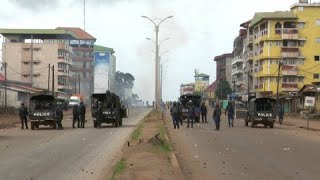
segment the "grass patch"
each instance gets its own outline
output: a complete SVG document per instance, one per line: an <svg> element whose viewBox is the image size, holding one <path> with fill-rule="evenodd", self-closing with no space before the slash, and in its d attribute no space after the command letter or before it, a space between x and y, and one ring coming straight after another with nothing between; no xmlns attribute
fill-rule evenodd
<svg viewBox="0 0 320 180"><path fill-rule="evenodd" d="M167 153L172 151L172 148L170 144L169 144L165 135L166 134L166 130L163 124L161 124L158 129L160 134L160 136L161 138L166 140L164 144L160 145L159 146L160 151Z"/></svg>
<svg viewBox="0 0 320 180"><path fill-rule="evenodd" d="M143 124L141 123L139 123L138 127L134 130L131 136L132 139L134 140L138 140L140 138L143 126Z"/></svg>
<svg viewBox="0 0 320 180"><path fill-rule="evenodd" d="M115 180L115 176L118 174L120 174L125 170L126 166L126 160L127 159L123 158L119 161L118 161L115 167L115 169L111 178L111 180Z"/></svg>

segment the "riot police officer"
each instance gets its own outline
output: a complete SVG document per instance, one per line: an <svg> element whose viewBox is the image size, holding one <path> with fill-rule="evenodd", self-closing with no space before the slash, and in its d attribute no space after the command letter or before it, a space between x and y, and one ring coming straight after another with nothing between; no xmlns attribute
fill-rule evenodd
<svg viewBox="0 0 320 180"><path fill-rule="evenodd" d="M77 121L77 126L79 129L80 125L80 121L79 116L78 105L75 104L73 107L73 125L72 123L73 128L75 128L75 124Z"/></svg>
<svg viewBox="0 0 320 180"><path fill-rule="evenodd" d="M188 111L188 123L187 128L189 128L190 120L191 122L191 128L193 128L193 124L195 116L195 108L193 103L192 100L188 100L190 101L187 103Z"/></svg>
<svg viewBox="0 0 320 180"><path fill-rule="evenodd" d="M102 109L102 102L100 101L98 102L97 117L97 127L100 128L101 126L101 122L103 114Z"/></svg>
<svg viewBox="0 0 320 180"><path fill-rule="evenodd" d="M57 106L56 113L56 118L57 126L59 130L63 129L62 123L63 117L63 111L61 107L59 106Z"/></svg>
<svg viewBox="0 0 320 180"><path fill-rule="evenodd" d="M24 123L27 130L28 128L27 119L28 111L26 107L25 108L24 103L21 103L21 107L19 109L19 114L21 122L21 129L24 129Z"/></svg>
<svg viewBox="0 0 320 180"><path fill-rule="evenodd" d="M84 127L85 120L85 116L86 110L84 105L82 101L80 102L79 111L80 124L80 128L84 128L85 126Z"/></svg>

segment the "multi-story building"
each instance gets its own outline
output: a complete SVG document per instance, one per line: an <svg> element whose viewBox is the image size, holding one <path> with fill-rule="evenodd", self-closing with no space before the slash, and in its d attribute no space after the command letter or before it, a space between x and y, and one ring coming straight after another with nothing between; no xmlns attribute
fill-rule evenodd
<svg viewBox="0 0 320 180"><path fill-rule="evenodd" d="M73 49L73 59L74 65L69 69L74 72L74 76L73 81L76 81L79 77L80 75L80 93L85 96L85 101L88 101L90 97L90 94L93 93L94 76L93 75L94 53L94 44L96 40L96 38L80 28L72 27L59 27L55 29L58 30L64 30L70 32L74 35L75 38L70 40L69 44Z"/></svg>
<svg viewBox="0 0 320 180"><path fill-rule="evenodd" d="M320 37L317 33L320 28L320 14L316 12L320 11L320 4L316 3L309 4L307 3L299 3L291 6L291 11L284 11L256 13L251 21L242 24L248 31L245 43L244 53L247 61L246 68L250 73L252 80L249 84L253 85L248 89L253 89L257 96L272 95L277 94L277 77L279 72L280 78L279 87L278 91L283 94L289 94L297 91L302 88L304 84L319 83L320 79L319 75L320 71L318 67L320 62L319 58L320 42Z"/></svg>
<svg viewBox="0 0 320 180"><path fill-rule="evenodd" d="M238 36L235 38L233 48L233 53L234 57L232 61L232 73L231 71L232 79L232 84L234 91L234 93L238 95L242 95L244 92L244 86L245 82L243 78L244 78L244 64L243 59L244 61L243 54L243 42L247 34L246 29L240 29Z"/></svg>
<svg viewBox="0 0 320 180"><path fill-rule="evenodd" d="M203 94L205 89L209 86L209 80L210 76L206 74L202 73L198 74L195 74L195 92L201 93Z"/></svg>
<svg viewBox="0 0 320 180"><path fill-rule="evenodd" d="M233 84L232 83L232 78L231 74L232 70L232 61L234 57L232 53L226 53L228 54L223 54L214 58L214 60L216 63L216 80L218 81L218 85L221 80L225 80L229 82L229 85Z"/></svg>
<svg viewBox="0 0 320 180"><path fill-rule="evenodd" d="M72 64L72 48L69 44L69 40L75 38L72 32L64 30L40 29L0 29L0 34L2 34L4 38L2 52L3 61L7 63L7 79L11 81L22 82L28 82L31 87L52 90L53 87L55 91L69 93L73 92L70 80L73 74L69 71ZM52 88L52 69L53 68L48 68L54 66L54 84Z"/></svg>
<svg viewBox="0 0 320 180"><path fill-rule="evenodd" d="M191 94L193 94L195 90L195 83L189 83L185 84L181 84L180 87L180 95Z"/></svg>

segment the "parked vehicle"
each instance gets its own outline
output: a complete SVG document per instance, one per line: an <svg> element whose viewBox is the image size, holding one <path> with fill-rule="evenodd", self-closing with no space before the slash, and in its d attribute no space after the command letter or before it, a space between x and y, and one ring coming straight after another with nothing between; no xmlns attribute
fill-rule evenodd
<svg viewBox="0 0 320 180"><path fill-rule="evenodd" d="M67 100L63 99L58 99L57 97L56 101L58 106L59 106L64 110L68 110L68 106L69 104Z"/></svg>
<svg viewBox="0 0 320 180"><path fill-rule="evenodd" d="M97 120L98 108L98 102L100 101L102 104L102 116L101 123L112 124L116 127L121 126L122 126L122 119L124 118L128 118L128 114L129 114L128 108L124 108L126 107L120 102L120 97L113 93L110 93L111 101L112 99L111 105L107 103L107 94L105 93L98 93L96 94L92 94L91 97L91 110L93 121L94 127L98 126Z"/></svg>
<svg viewBox="0 0 320 180"><path fill-rule="evenodd" d="M75 105L78 105L79 106L81 101L83 101L83 96L79 94L72 94L69 99L68 107L71 108Z"/></svg>
<svg viewBox="0 0 320 180"><path fill-rule="evenodd" d="M273 128L276 117L275 109L276 101L275 99L271 98L264 97L262 98L255 98L250 100L250 106L247 117L245 120L245 125L248 126L248 123L251 122L251 127L253 127L258 124L263 124L264 126L265 127L270 126L270 128Z"/></svg>
<svg viewBox="0 0 320 180"><path fill-rule="evenodd" d="M54 96L50 95L35 95L30 98L29 116L29 120L31 124L31 129L34 130L35 128L39 128L39 125L50 126L54 129L56 129L56 121L55 114L56 104L56 100Z"/></svg>
<svg viewBox="0 0 320 180"><path fill-rule="evenodd" d="M200 121L201 107L201 96L199 95L189 94L185 94L187 95L181 95L179 99L180 99L182 111L182 116L183 120L187 119L188 117L188 110L187 103L188 103L190 99L195 107L195 121L198 122Z"/></svg>

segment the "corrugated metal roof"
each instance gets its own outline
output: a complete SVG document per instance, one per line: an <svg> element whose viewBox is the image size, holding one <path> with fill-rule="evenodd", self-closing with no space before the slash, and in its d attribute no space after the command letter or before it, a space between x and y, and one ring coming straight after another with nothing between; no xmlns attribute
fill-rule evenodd
<svg viewBox="0 0 320 180"><path fill-rule="evenodd" d="M264 19L297 19L297 16L292 13L293 12L287 11L276 11L274 12L259 12L255 13L255 14L250 24L250 26L254 26L255 25L259 22Z"/></svg>
<svg viewBox="0 0 320 180"><path fill-rule="evenodd" d="M211 76L203 73L199 73L201 74L197 74L193 77L209 77Z"/></svg>
<svg viewBox="0 0 320 180"><path fill-rule="evenodd" d="M65 35L69 35L74 36L73 32L67 30L59 29L0 29L0 34L50 34Z"/></svg>
<svg viewBox="0 0 320 180"><path fill-rule="evenodd" d="M97 39L85 31L80 28L76 27L59 27L55 29L58 30L65 30L72 31L75 35L76 39L83 40L94 40L94 41Z"/></svg>

